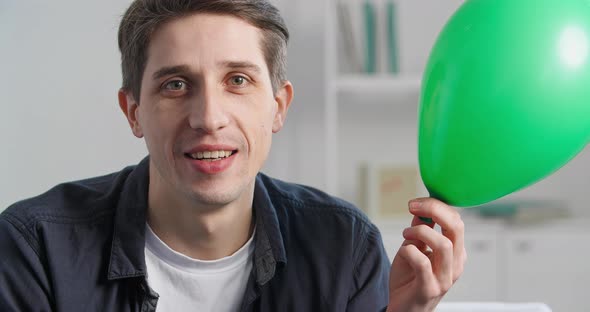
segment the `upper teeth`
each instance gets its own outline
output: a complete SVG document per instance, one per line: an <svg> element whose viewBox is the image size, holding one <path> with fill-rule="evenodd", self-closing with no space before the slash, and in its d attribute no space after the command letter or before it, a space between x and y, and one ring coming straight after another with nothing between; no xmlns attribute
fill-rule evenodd
<svg viewBox="0 0 590 312"><path fill-rule="evenodd" d="M222 150L218 151L209 151L199 152L192 154L191 155L192 158L199 159L213 159L229 157L232 153L232 151L225 151Z"/></svg>

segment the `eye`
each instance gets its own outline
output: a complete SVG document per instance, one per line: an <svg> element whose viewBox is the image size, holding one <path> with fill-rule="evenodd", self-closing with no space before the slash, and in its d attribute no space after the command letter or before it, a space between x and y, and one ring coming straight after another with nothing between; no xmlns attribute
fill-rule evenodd
<svg viewBox="0 0 590 312"><path fill-rule="evenodd" d="M163 89L170 91L179 91L183 90L187 88L187 86L185 82L180 80L174 80L167 83L163 86Z"/></svg>
<svg viewBox="0 0 590 312"><path fill-rule="evenodd" d="M229 83L234 86L240 86L244 85L247 81L245 77L241 76L234 76L230 78Z"/></svg>

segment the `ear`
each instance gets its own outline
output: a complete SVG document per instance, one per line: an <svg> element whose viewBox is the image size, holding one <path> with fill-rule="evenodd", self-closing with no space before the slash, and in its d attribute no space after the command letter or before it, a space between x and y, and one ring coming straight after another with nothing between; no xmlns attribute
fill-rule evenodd
<svg viewBox="0 0 590 312"><path fill-rule="evenodd" d="M133 133L137 138L143 138L143 132L140 125L138 116L139 112L139 103L136 102L133 96L130 92L120 89L118 93L119 106L126 117Z"/></svg>
<svg viewBox="0 0 590 312"><path fill-rule="evenodd" d="M284 124L289 107L293 99L294 93L293 87L290 81L284 81L282 85L275 94L275 101L277 104L277 111L275 112L275 116L272 129L274 134L275 133L279 132L282 128Z"/></svg>

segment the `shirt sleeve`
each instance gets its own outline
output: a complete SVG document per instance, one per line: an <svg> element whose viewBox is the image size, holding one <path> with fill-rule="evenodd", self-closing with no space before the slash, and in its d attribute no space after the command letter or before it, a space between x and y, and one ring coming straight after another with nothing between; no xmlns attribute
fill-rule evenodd
<svg viewBox="0 0 590 312"><path fill-rule="evenodd" d="M379 231L374 225L370 224L365 238L360 244L358 260L354 271L354 275L351 296L348 303L347 311L352 312L361 311L365 312L378 311L385 311L387 307L389 294L389 279L390 263L383 245L382 239Z"/></svg>
<svg viewBox="0 0 590 312"><path fill-rule="evenodd" d="M6 213L0 216L0 306L3 311L29 311L33 312L52 311L50 300L50 293L49 280L37 251L32 246L33 242L21 233L15 224L20 225L17 220L11 219ZM19 229L24 230L24 226Z"/></svg>

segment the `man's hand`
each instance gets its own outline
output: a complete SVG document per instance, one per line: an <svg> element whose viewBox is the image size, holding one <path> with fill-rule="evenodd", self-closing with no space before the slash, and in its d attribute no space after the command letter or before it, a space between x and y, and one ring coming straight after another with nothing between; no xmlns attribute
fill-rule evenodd
<svg viewBox="0 0 590 312"><path fill-rule="evenodd" d="M405 229L403 233L405 240L394 258L391 269L389 283L389 298L388 312L399 311L408 312L421 311L433 311L442 298L460 276L463 270L466 259L466 252L464 246L464 224L458 212L453 208L433 198L421 198L410 201L410 211L414 216L411 227ZM429 224L421 221L419 217L433 218L434 223ZM442 233L436 232L433 228L435 223L440 225Z"/></svg>

